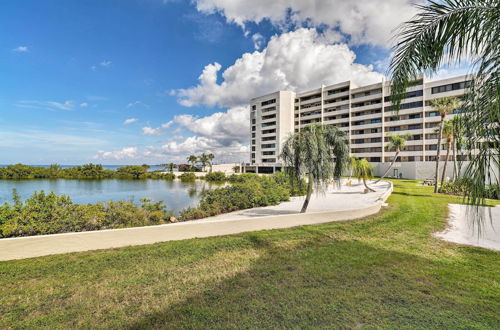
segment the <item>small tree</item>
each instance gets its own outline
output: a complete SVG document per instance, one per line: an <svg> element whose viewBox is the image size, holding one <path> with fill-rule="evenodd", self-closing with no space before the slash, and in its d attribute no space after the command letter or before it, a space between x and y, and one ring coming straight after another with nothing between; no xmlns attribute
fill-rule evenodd
<svg viewBox="0 0 500 330"><path fill-rule="evenodd" d="M213 160L215 157L215 155L211 153L210 152L207 156L208 160L209 168L210 166L209 172L212 172Z"/></svg>
<svg viewBox="0 0 500 330"><path fill-rule="evenodd" d="M393 166L395 163L402 149L403 150L406 146L406 142L410 135L409 134L405 135L393 134L395 135L390 135L390 138L389 143L387 147L388 150L395 150L395 155L393 160L390 165L385 172L375 183L377 183L384 178Z"/></svg>
<svg viewBox="0 0 500 330"><path fill-rule="evenodd" d="M172 163L168 163L167 165L166 163L166 168L168 168L169 172L172 173L174 168L176 167L176 164Z"/></svg>
<svg viewBox="0 0 500 330"><path fill-rule="evenodd" d="M187 157L187 160L190 164L191 162L192 170L194 170L196 162L198 161L198 159L195 155L191 155Z"/></svg>
<svg viewBox="0 0 500 330"><path fill-rule="evenodd" d="M314 124L305 127L300 131L290 136L285 142L280 156L283 161L285 170L290 176L292 185L296 182L301 182L303 175L308 177L307 194L300 213L306 212L312 193L314 187L317 191L324 190L327 186L332 177L339 182L341 176L347 167L349 155L347 140L345 133L332 126L325 126Z"/></svg>
<svg viewBox="0 0 500 330"><path fill-rule="evenodd" d="M204 169L209 162L209 159L207 154L203 153L198 157L198 160L202 165Z"/></svg>
<svg viewBox="0 0 500 330"><path fill-rule="evenodd" d="M443 135L446 139L446 143L447 151L446 153L444 166L442 171L441 180L441 188L445 179L446 171L449 159L449 155L450 153L451 147L454 143L454 141L453 124L451 120L448 120L443 123Z"/></svg>
<svg viewBox="0 0 500 330"><path fill-rule="evenodd" d="M373 176L373 166L368 162L366 158L362 158L364 159L355 159L353 162L353 174L358 180L362 180L365 187L368 191L374 192L376 190L374 190L367 185L366 181L367 179L371 179Z"/></svg>
<svg viewBox="0 0 500 330"><path fill-rule="evenodd" d="M455 97L445 97L441 98L435 99L431 101L431 105L439 112L440 116L439 131L438 136L437 151L435 173L435 185L434 192L437 193L438 191L439 170L439 166L441 151L441 142L443 134L444 125L443 124L445 117L454 110L460 107L460 101Z"/></svg>

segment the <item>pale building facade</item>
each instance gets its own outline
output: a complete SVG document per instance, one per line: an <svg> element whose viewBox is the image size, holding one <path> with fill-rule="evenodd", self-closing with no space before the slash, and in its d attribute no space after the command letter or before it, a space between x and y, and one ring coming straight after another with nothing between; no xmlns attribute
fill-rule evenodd
<svg viewBox="0 0 500 330"><path fill-rule="evenodd" d="M271 172L281 168L279 156L283 142L291 134L313 123L336 126L348 135L350 153L369 160L376 168L376 172L383 171L385 163L391 162L396 152L387 149L390 134L408 134L407 148L400 153L399 163L414 162L422 168L431 168L430 163L434 161L437 153L437 137L436 128L439 124L440 118L439 114L429 103L434 99L447 96L462 97L471 79L471 76L459 76L442 80L428 81L421 77L413 82L412 86L407 89L407 94L398 113L393 112L390 98L390 82L386 81L365 86L357 86L348 81L304 92L296 93L289 91L280 91L255 98L250 101L250 163L247 171ZM410 174L402 176L409 178L421 178L427 171L417 177ZM422 172L413 169L412 173ZM446 148L443 141L442 148ZM393 173L395 177L400 173ZM447 119L455 115L451 114Z"/></svg>

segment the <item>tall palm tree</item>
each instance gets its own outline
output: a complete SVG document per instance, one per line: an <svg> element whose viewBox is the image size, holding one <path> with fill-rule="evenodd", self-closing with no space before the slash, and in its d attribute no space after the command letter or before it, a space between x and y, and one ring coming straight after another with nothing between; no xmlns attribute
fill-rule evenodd
<svg viewBox="0 0 500 330"><path fill-rule="evenodd" d="M191 163L192 170L194 169L195 165L198 160L198 156L197 158L195 155L191 155L187 157L187 161L190 163Z"/></svg>
<svg viewBox="0 0 500 330"><path fill-rule="evenodd" d="M204 169L209 162L209 159L207 154L203 153L198 157L198 160L202 165Z"/></svg>
<svg viewBox="0 0 500 330"><path fill-rule="evenodd" d="M441 188L443 184L445 179L445 178L447 166L448 164L451 147L454 143L453 127L453 123L452 120L448 120L443 123L442 135L446 138L446 143L447 151L446 153L444 166L442 171L441 180Z"/></svg>
<svg viewBox="0 0 500 330"><path fill-rule="evenodd" d="M460 106L460 101L455 97L443 97L431 101L431 105L439 112L440 118L438 135L437 148L437 152L435 170L435 183L434 192L436 193L438 192L439 170L439 166L441 151L442 145L441 147L442 135L443 137L444 121L445 117Z"/></svg>
<svg viewBox="0 0 500 330"><path fill-rule="evenodd" d="M215 157L216 156L212 153L210 153L207 155L208 159L208 163L210 168L209 170L210 174L212 172L213 160Z"/></svg>
<svg viewBox="0 0 500 330"><path fill-rule="evenodd" d="M290 175L291 183L300 182L303 176L308 176L308 181L307 194L300 213L306 212L312 194L313 188L318 191L325 190L329 182L333 177L338 183L348 164L349 153L346 134L334 127L330 126L324 126L317 124L312 124L302 129L288 138L283 145L282 151L280 157L283 161L285 171Z"/></svg>
<svg viewBox="0 0 500 330"><path fill-rule="evenodd" d="M402 149L403 150L406 146L406 142L410 135L409 134L403 135L395 134L391 134L390 137L389 144L387 145L387 149L390 150L395 150L395 155L390 165L384 173L375 183L377 183L385 177L394 165Z"/></svg>
<svg viewBox="0 0 500 330"><path fill-rule="evenodd" d="M402 24L396 31L395 42L390 67L392 82L391 86L393 107L397 110L406 93L406 89L419 73L424 72L430 75L434 74L444 65L453 65L465 61L472 63L471 73L475 71L474 80L465 96L464 104L461 108L464 119L464 133L467 138L466 148L474 149L474 154L464 174L472 183L467 195L469 202L475 205L484 204L485 182L499 183L500 173L495 177L492 171L500 171L500 136L499 132L500 110L498 99L500 92L500 77L498 73L499 65L500 43L498 39L500 32L500 0L443 0L441 1L429 1L424 5L418 5L419 13L409 21Z"/></svg>
<svg viewBox="0 0 500 330"><path fill-rule="evenodd" d="M358 180L362 180L365 187L368 191L374 192L376 190L374 190L367 185L366 181L367 179L371 179L373 176L373 166L368 162L369 161L365 158L361 159L354 159L352 164L353 166L353 174Z"/></svg>
<svg viewBox="0 0 500 330"><path fill-rule="evenodd" d="M463 138L462 117L460 116L456 116L452 118L453 134L452 132L453 138L453 146L452 144L453 152L453 164L454 168L453 175L453 180L457 179L460 175L461 169L457 165L457 158L458 156L457 149L462 150L463 141L464 137Z"/></svg>

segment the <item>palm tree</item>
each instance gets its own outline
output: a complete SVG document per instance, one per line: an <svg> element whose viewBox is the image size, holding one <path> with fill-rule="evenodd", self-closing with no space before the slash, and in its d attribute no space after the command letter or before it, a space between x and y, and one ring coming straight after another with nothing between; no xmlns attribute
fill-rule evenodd
<svg viewBox="0 0 500 330"><path fill-rule="evenodd" d="M445 177L447 166L448 164L451 147L454 143L453 128L453 124L452 120L448 120L443 123L443 127L442 132L444 136L446 139L447 152L445 158L445 163L442 171L441 180L441 187L442 187Z"/></svg>
<svg viewBox="0 0 500 330"><path fill-rule="evenodd" d="M209 172L212 172L213 159L215 158L215 155L211 153L210 153L207 155L208 159L208 163L210 168Z"/></svg>
<svg viewBox="0 0 500 330"><path fill-rule="evenodd" d="M353 174L358 180L362 180L365 187L368 191L374 192L376 190L374 190L367 185L366 181L367 179L371 179L373 176L373 166L368 162L366 158L362 158L364 159L354 159L353 162Z"/></svg>
<svg viewBox="0 0 500 330"><path fill-rule="evenodd" d="M441 151L441 143L443 134L444 124L444 120L447 115L460 106L460 102L457 98L453 97L443 97L431 101L431 105L439 112L440 117L438 137L437 146L437 151L435 173L435 183L434 192L436 193L438 192L439 166Z"/></svg>
<svg viewBox="0 0 500 330"><path fill-rule="evenodd" d="M167 165L166 163L166 168L168 168L169 172L172 173L174 168L176 167L176 164L172 163L168 163Z"/></svg>
<svg viewBox="0 0 500 330"><path fill-rule="evenodd" d="M209 159L207 154L203 153L198 157L198 160L202 165L204 169L209 162Z"/></svg>
<svg viewBox="0 0 500 330"><path fill-rule="evenodd" d="M198 157L195 156L195 155L191 155L187 157L187 160L190 164L191 162L192 169L194 168L197 161L198 161Z"/></svg>
<svg viewBox="0 0 500 330"><path fill-rule="evenodd" d="M390 165L384 173L375 183L377 183L385 177L390 170L394 165L402 149L403 150L406 146L406 142L410 135L408 134L404 135L395 134L391 135L390 136L389 145L388 143L387 148L389 150L395 150L395 155Z"/></svg>
<svg viewBox="0 0 500 330"><path fill-rule="evenodd" d="M467 196L470 203L477 205L484 204L485 183L500 183L500 173L496 178L490 174L500 169L500 137L499 130L500 114L498 100L500 89L498 69L500 65L499 57L500 47L498 40L500 33L500 2L496 0L443 0L441 1L430 1L425 5L418 5L419 13L409 21L402 24L397 30L390 67L392 81L391 85L393 108L398 109L406 93L406 89L419 73L424 72L430 75L434 74L444 65L453 65L465 60L472 64L471 72L475 72L473 83L468 89L461 109L464 120L464 134L467 138L466 148L474 150L474 156L463 175L472 182Z"/></svg>
<svg viewBox="0 0 500 330"><path fill-rule="evenodd" d="M308 181L307 194L300 213L306 212L311 196L314 187L316 191L324 190L332 177L339 183L339 179L345 170L348 164L349 152L345 133L332 126L324 126L317 124L312 124L304 128L300 131L290 136L284 143L280 157L283 161L285 171L290 175L291 183L300 182L303 176L308 176Z"/></svg>
<svg viewBox="0 0 500 330"><path fill-rule="evenodd" d="M453 146L452 144L453 152L453 164L454 168L453 175L453 181L460 176L461 164L459 169L457 166L457 149L461 150L462 148L464 136L463 135L462 121L460 116L456 116L452 118L453 134L452 132L453 140Z"/></svg>

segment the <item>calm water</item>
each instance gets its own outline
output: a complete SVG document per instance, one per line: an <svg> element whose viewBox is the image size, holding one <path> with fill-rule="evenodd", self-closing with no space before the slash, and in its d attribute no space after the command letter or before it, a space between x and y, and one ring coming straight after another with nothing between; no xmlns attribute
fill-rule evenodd
<svg viewBox="0 0 500 330"><path fill-rule="evenodd" d="M198 180L194 182L190 182L155 180L118 180L114 179L102 180L71 180L61 179L49 180L45 179L37 180L0 180L0 204L5 201L12 202L12 189L15 188L23 200L32 195L34 191L44 190L46 192L54 191L57 195L64 194L69 195L74 203L82 204L93 203L111 200L115 201L124 200L133 200L138 203L141 198L148 198L154 201L163 200L169 210L173 210L176 214L185 207L191 206L195 206L199 200L199 196L202 191L206 189L211 189L217 186L217 185Z"/></svg>

